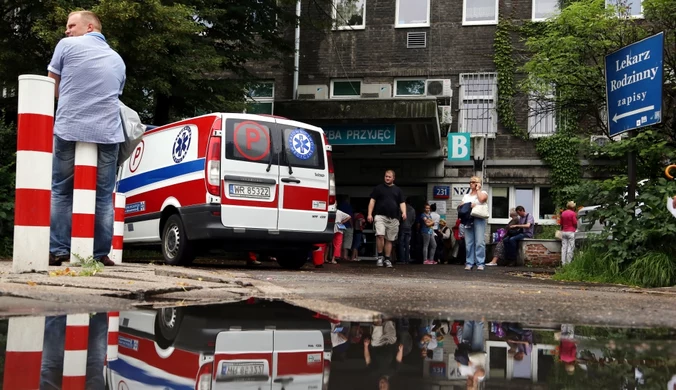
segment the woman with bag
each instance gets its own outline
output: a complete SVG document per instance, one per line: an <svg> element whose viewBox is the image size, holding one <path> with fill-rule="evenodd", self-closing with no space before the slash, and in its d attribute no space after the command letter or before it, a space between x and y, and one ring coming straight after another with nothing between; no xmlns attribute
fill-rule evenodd
<svg viewBox="0 0 676 390"><path fill-rule="evenodd" d="M488 208L487 203L488 195L486 191L481 190L481 178L474 176L470 180L470 193L463 195L462 204L470 203L472 208L471 215L473 218L473 223L471 227L465 229L466 257L466 263L465 270L470 271L476 263L478 271L483 271L485 262L485 236L486 224L488 217Z"/></svg>
<svg viewBox="0 0 676 390"><path fill-rule="evenodd" d="M491 266L506 265L505 259L504 242L504 236L513 236L517 234L521 233L522 229L518 228L511 228L511 226L519 223L519 217L515 209L509 209L509 214L510 220L504 229L505 231L505 235L499 237L493 251L493 257L492 261L486 264L486 266ZM501 230L499 228L498 232Z"/></svg>
<svg viewBox="0 0 676 390"><path fill-rule="evenodd" d="M575 210L576 206L575 202L569 201L566 206L567 208L561 215L560 224L561 222L562 248L561 252L562 260L562 265L567 265L572 261L575 247L575 233L578 223Z"/></svg>

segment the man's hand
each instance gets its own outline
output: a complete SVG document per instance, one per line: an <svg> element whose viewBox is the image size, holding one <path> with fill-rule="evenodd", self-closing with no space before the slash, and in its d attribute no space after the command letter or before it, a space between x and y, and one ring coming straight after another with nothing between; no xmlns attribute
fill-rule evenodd
<svg viewBox="0 0 676 390"><path fill-rule="evenodd" d="M367 220L370 224L371 223L373 222L373 218L372 215L369 214L367 218Z"/></svg>
<svg viewBox="0 0 676 390"><path fill-rule="evenodd" d="M402 215L402 220L404 220L404 222L407 218L406 212L405 211ZM676 203L676 200L675 201Z"/></svg>
<svg viewBox="0 0 676 390"><path fill-rule="evenodd" d="M370 338L365 338L364 341L364 346L367 348L370 344Z"/></svg>
<svg viewBox="0 0 676 390"><path fill-rule="evenodd" d="M404 347L403 344L400 343L398 347L398 351L402 352Z"/></svg>

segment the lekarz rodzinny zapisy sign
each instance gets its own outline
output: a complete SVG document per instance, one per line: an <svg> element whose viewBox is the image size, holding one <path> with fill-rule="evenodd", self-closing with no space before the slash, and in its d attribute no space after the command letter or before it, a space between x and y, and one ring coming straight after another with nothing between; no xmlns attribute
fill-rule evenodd
<svg viewBox="0 0 676 390"><path fill-rule="evenodd" d="M609 131L611 136L615 136L627 131L655 124L661 122L663 74L663 47L664 37L662 32L627 46L605 57L606 93Z"/></svg>

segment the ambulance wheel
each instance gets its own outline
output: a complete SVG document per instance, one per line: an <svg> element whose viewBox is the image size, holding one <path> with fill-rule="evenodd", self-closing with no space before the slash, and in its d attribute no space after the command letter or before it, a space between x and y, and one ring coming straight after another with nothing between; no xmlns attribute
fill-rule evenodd
<svg viewBox="0 0 676 390"><path fill-rule="evenodd" d="M161 308L157 310L154 329L155 335L155 341L160 348L166 349L172 346L179 332L184 313L182 308Z"/></svg>
<svg viewBox="0 0 676 390"><path fill-rule="evenodd" d="M286 252L282 253L277 256L277 261L279 265L283 268L288 269L300 269L307 261L307 253L303 252L297 252L293 251L291 252Z"/></svg>
<svg viewBox="0 0 676 390"><path fill-rule="evenodd" d="M185 232L185 228L179 215L174 213L167 220L164 225L162 237L162 252L167 264L172 265L182 265L186 266L191 264L195 257L192 243L188 240Z"/></svg>

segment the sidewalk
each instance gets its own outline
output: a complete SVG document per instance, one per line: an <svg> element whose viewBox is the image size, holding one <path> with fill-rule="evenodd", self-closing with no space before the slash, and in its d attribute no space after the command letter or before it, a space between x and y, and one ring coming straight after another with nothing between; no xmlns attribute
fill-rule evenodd
<svg viewBox="0 0 676 390"><path fill-rule="evenodd" d="M262 291L253 286L252 281L247 274L236 272L216 271L148 264L124 264L106 268L92 276L78 276L64 275L68 269L76 275L82 267L69 267L67 263L60 267L48 267L51 275L42 273L11 274L12 263L8 261L0 261L0 317L29 314L38 311L42 313L52 310L61 313L68 312L124 310L142 306L187 305L217 303L245 299Z"/></svg>

